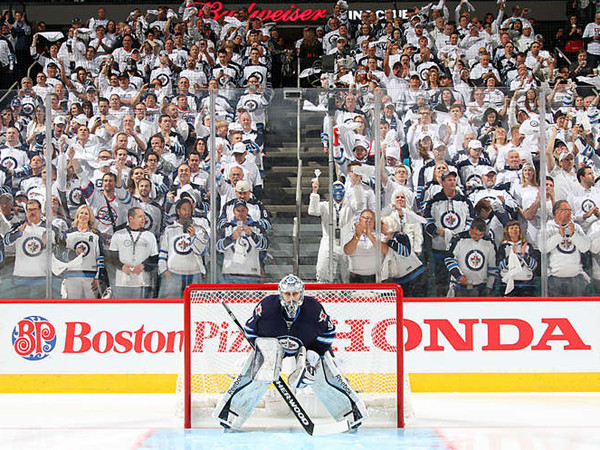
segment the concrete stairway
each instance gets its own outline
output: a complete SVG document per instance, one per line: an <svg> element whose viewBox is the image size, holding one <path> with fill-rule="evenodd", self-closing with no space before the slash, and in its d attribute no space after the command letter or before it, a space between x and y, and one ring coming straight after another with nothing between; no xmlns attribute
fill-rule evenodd
<svg viewBox="0 0 600 450"><path fill-rule="evenodd" d="M268 110L268 122L265 146L265 165L263 202L273 216L273 230L269 233L270 245L267 252L271 257L265 266L266 282L277 282L285 275L293 272L293 220L296 214L296 186L298 177L296 132L297 122L297 112L295 103L282 99L282 92L277 92ZM320 218L308 216L307 212L312 179L316 168L321 170L320 184L327 186L327 156L323 153L320 137L323 113L303 112L301 114L301 137L300 156L303 162L302 181L302 210L300 234L300 262L299 275L304 280L311 281L315 280L315 267L319 243L321 236ZM321 189L321 196L326 195L327 191Z"/></svg>

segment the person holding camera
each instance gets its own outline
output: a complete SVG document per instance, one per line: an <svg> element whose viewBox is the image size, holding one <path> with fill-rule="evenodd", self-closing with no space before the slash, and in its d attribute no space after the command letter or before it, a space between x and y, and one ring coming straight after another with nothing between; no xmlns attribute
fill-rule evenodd
<svg viewBox="0 0 600 450"><path fill-rule="evenodd" d="M164 298L180 298L186 286L193 283L201 283L206 272L202 257L208 249L209 243L209 225L206 219L193 217L194 210L191 198L183 197L175 206L177 221L165 229L160 239L160 249L158 263L158 272L161 277L160 296Z"/></svg>
<svg viewBox="0 0 600 450"><path fill-rule="evenodd" d="M546 228L547 232L547 244L545 248L549 255L548 260L548 291L554 296L582 296L589 281L589 277L584 271L581 256L590 249L590 241L579 225L574 223L572 219L572 208L567 200L560 200L554 203L552 210L554 216L553 220L548 221Z"/></svg>
<svg viewBox="0 0 600 450"><path fill-rule="evenodd" d="M219 223L216 247L217 251L224 254L222 269L222 283L259 283L261 275L259 256L261 251L267 250L269 243L266 232L262 224L249 215L249 210L247 202L241 198L237 198L233 205L234 219Z"/></svg>

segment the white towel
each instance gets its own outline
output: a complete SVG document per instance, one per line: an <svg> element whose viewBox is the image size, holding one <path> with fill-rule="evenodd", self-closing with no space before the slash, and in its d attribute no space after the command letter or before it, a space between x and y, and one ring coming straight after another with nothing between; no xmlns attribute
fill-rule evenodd
<svg viewBox="0 0 600 450"><path fill-rule="evenodd" d="M508 270L502 277L502 281L506 284L505 295L511 292L514 288L514 280L520 275L526 273L517 255L514 251L510 251L508 259Z"/></svg>

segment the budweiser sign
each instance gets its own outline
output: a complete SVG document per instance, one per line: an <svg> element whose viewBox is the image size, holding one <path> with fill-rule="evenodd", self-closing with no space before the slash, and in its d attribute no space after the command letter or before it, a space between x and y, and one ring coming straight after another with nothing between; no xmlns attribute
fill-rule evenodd
<svg viewBox="0 0 600 450"><path fill-rule="evenodd" d="M311 22L321 20L327 18L327 9L319 8L315 9L307 8L301 8L293 4L285 7L285 9L258 9L256 3L251 3L247 9L250 18L259 18L265 22L296 22L300 21L307 22ZM221 1L215 2L193 2L193 5L199 9L199 17L203 16L202 8L206 6L210 7L210 15L215 21L225 16L232 16L238 11L234 9L227 10Z"/></svg>

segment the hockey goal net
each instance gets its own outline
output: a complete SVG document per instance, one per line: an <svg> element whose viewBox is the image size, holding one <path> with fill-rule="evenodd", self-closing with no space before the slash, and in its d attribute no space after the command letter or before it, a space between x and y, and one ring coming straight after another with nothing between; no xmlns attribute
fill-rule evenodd
<svg viewBox="0 0 600 450"><path fill-rule="evenodd" d="M323 306L336 326L337 334L332 348L338 365L354 389L366 403L370 417L377 418L371 425L404 427L403 399L402 304L400 287L392 284L305 284L305 295L315 297ZM277 292L277 285L221 285L191 285L186 288L184 311L185 334L183 374L178 377L177 392L183 395L183 410L186 427L213 427L217 424L210 416L220 397L228 389L251 349L220 303L224 301L231 308L242 326L251 315L256 304L266 296ZM265 422L272 426L286 411L285 406L277 405L277 397L272 387L251 417L260 416L270 419ZM318 417L325 411L308 388L297 392L298 399L307 410ZM292 368L292 358L287 358L284 362L282 377L286 379Z"/></svg>

